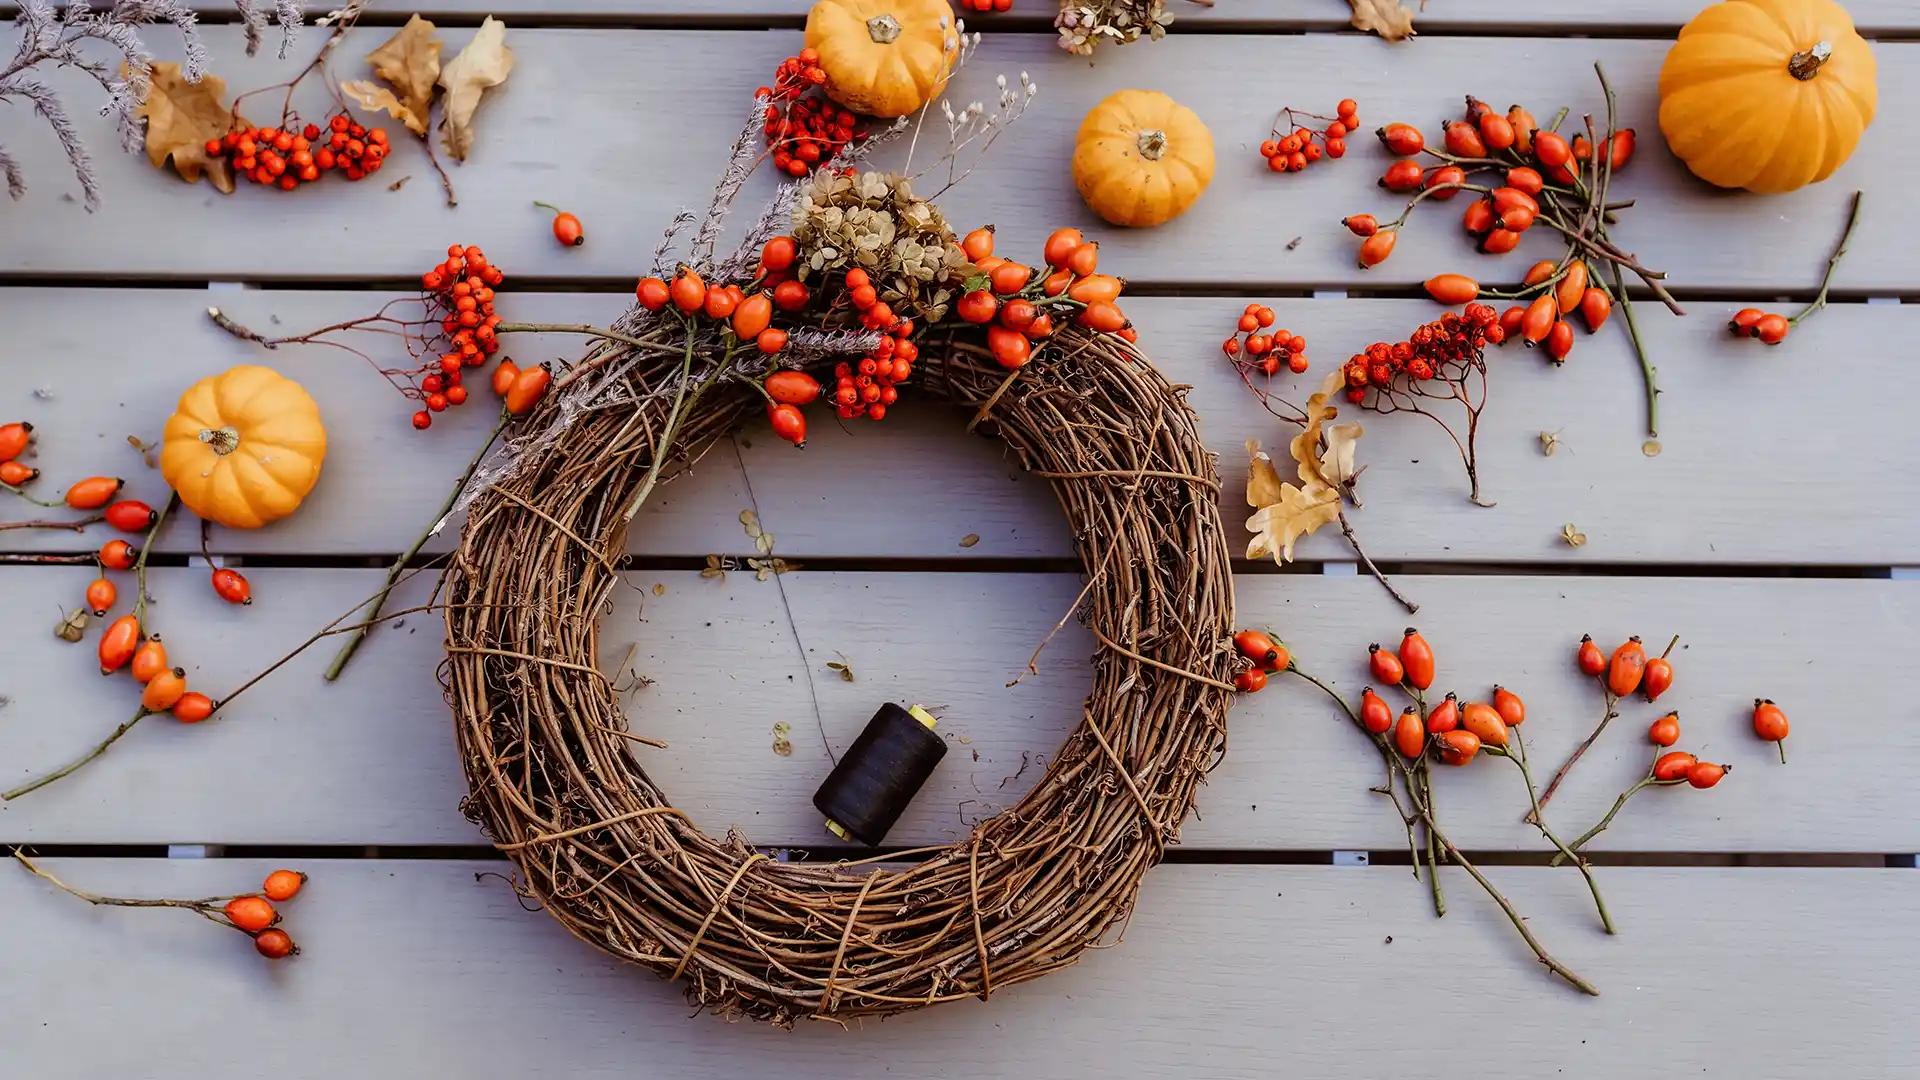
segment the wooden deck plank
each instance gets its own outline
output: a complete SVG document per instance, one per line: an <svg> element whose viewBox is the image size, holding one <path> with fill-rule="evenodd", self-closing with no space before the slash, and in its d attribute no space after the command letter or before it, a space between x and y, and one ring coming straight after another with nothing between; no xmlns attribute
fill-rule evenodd
<svg viewBox="0 0 1920 1080"><path fill-rule="evenodd" d="M1080 118L1100 98L1124 85L1154 85L1192 106L1215 131L1223 161L1209 195L1181 220L1148 232L1096 229L1112 260L1145 284L1308 288L1410 286L1438 272L1487 267L1444 211L1422 220L1390 263L1363 274L1337 219L1391 206L1369 183L1385 160L1377 146L1301 176L1274 177L1254 152L1279 104L1317 106L1351 94L1370 122L1401 118L1431 123L1470 90L1497 102L1522 99L1547 116L1559 105L1600 108L1590 64L1602 59L1622 93L1623 120L1642 131L1642 155L1615 189L1641 202L1616 237L1686 289L1810 290L1845 215L1847 192L1872 178L1910 174L1915 164L1912 144L1876 129L1832 182L1768 200L1726 197L1694 182L1658 145L1653 87L1666 42L1519 38L1500 44L1506 63L1488 68L1482 41L1436 36L1404 50L1365 35L1176 35L1146 48L1121 49L1091 65L1064 59L1046 34L996 34L956 84L955 99L989 96L994 75L1030 69L1044 94L969 180L940 201L953 222L998 220L1007 252L1033 251L1058 224L1091 225L1069 179L1065 154ZM511 35L519 60L514 79L483 106L472 163L455 171L463 206L448 211L417 147L399 150L381 179L415 176L401 192L334 182L294 197L249 188L233 200L153 174L144 159L111 153L108 122L76 106L76 122L95 145L108 202L87 218L52 137L18 110L8 115L7 144L35 183L0 260L0 273L20 275L142 275L199 280L410 278L446 242L480 242L509 274L628 282L676 207L705 202L752 89L799 42L794 32L628 31L524 30ZM1844 291L1901 292L1920 286L1900 238L1920 226L1920 210L1890 187L1869 199L1867 224L1837 284ZM236 29L209 28L214 69L243 85L281 79L319 45L314 34L295 61L242 60ZM1920 44L1884 44L1877 49L1882 94L1893 102L1920 92ZM302 258L289 261L270 245L202 243L209 211L301 245ZM585 212L590 241L580 250L556 248L532 199L560 202ZM664 86L699 84L704 92L677 109L633 109ZM389 31L361 30L340 55L361 55ZM743 196L751 208L771 189L762 177ZM54 80L78 100L94 100L77 82ZM1499 265L1517 277L1525 255ZM449 48L464 42L467 30L450 30Z"/></svg>
<svg viewBox="0 0 1920 1080"><path fill-rule="evenodd" d="M1858 392L1903 378L1903 354L1884 345L1914 334L1920 309L1897 305L1840 304L1800 327L1788 345L1773 350L1723 334L1721 303L1686 321L1650 315L1645 340L1661 367L1663 454L1643 456L1641 380L1623 327L1581 338L1569 363L1557 371L1517 345L1492 353L1492 398L1479 439L1489 510L1468 503L1463 471L1445 435L1426 419L1362 415L1363 506L1349 515L1370 555L1382 560L1886 566L1920 563L1910 508L1920 504L1920 433L1898 396ZM406 426L410 408L355 356L315 346L264 351L224 335L203 316L210 300L256 327L290 333L370 312L384 295L353 292L135 290L112 297L120 319L102 323L95 289L0 289L0 362L28 372L21 394L0 409L41 426L42 497L91 472L129 477L133 495L157 500L163 487L123 442L128 433L152 439L181 387L230 363L271 363L313 391L332 434L323 481L301 513L274 528L215 537L221 553L390 554L404 549L425 525L491 425L491 394L479 389L474 407L443 414L426 434ZM755 424L685 477L665 486L629 543L636 554L691 556L746 549L736 514L753 504L792 557L1070 557L1072 543L1050 491L1007 460L1001 444L965 435L957 415L935 407L900 408L884 424L857 423L850 434L816 414L807 451L797 453ZM1293 430L1264 412L1218 351L1246 297L1144 298L1128 302L1144 347L1174 382L1191 384L1209 446L1221 456L1224 514L1236 546L1243 541L1246 438L1282 451ZM1314 370L1276 383L1301 401L1329 366L1382 337L1403 335L1439 309L1425 300L1274 300L1281 324L1309 338ZM510 318L605 324L625 303L621 295L527 294L501 301ZM0 550L75 550L95 546L68 533L0 532ZM584 342L556 335L512 344L521 361L579 357ZM1346 543L1333 530L1302 545L1306 559L1351 559ZM1847 356L1847 379L1809 377L1808 356ZM197 533L185 521L162 540L170 551L197 551ZM122 319L142 327L149 349L127 350L117 330ZM1563 523L1575 522L1591 539L1576 551L1558 538ZM1543 456L1539 432L1558 431L1562 450ZM9 499L0 520L19 520L35 509ZM405 359L391 346L373 355L394 366Z"/></svg>
<svg viewBox="0 0 1920 1080"><path fill-rule="evenodd" d="M1920 735L1903 689L1885 679L1871 644L1906 640L1920 624L1920 595L1909 581L1413 577L1400 584L1425 606L1416 620L1441 652L1442 685L1473 699L1498 680L1529 700L1528 743L1540 772L1550 772L1600 716L1600 697L1570 666L1580 632L1611 642L1641 632L1656 653L1677 632L1679 681L1657 707L1630 703L1549 809L1569 838L1597 818L1650 761L1644 726L1667 707L1682 711L1686 747L1736 767L1716 791L1649 791L1632 803L1595 850L1709 852L1909 852L1919 849ZM1014 804L1078 719L1091 643L1071 624L1042 653L1039 674L1006 689L1079 590L1072 575L799 573L784 580L806 661L803 666L776 587L738 571L715 583L690 572L630 574L603 623L602 667L655 680L625 698L635 729L670 744L640 757L673 801L710 832L738 824L755 844L818 846L828 841L809 799L828 765L820 731L842 750L883 699L939 705L951 753L890 838L901 845L958 841L978 818ZM0 843L463 844L481 840L456 809L465 788L434 669L441 659L439 619L421 614L371 637L341 683L319 681L332 646L318 648L233 705L232 715L195 729L151 719L86 772L0 808ZM1229 755L1210 776L1182 838L1186 847L1240 850L1403 850L1404 835L1390 809L1366 788L1379 780L1379 760L1312 687L1285 679L1234 707ZM55 607L78 596L86 570L0 567L0 591L26 616L0 627L0 653L20 660L0 684L0 783L9 786L75 756L130 713L131 685L93 675L91 649L51 638ZM239 611L214 599L199 570L156 571L154 622L195 685L222 695L377 586L375 571L252 570L258 603ZM1365 578L1256 575L1236 579L1242 621L1288 636L1302 665L1357 696L1368 641L1393 640L1408 618ZM1518 821L1526 799L1512 768L1492 759L1438 778L1455 839L1468 849L1540 851L1542 841ZM1745 721L1756 695L1779 700L1796 723L1785 768ZM773 754L773 724L791 724L792 756ZM825 663L848 661L857 681L846 684ZM1845 719L1824 705L1847 687Z"/></svg>
<svg viewBox="0 0 1920 1080"><path fill-rule="evenodd" d="M656 27L751 28L797 26L806 18L807 0L612 0L510 0L493 6L468 0L415 0L407 9L450 26L473 23L490 14L520 26L565 26L586 23ZM1417 13L1416 28L1423 35L1477 33L1511 36L1517 33L1622 36L1673 35L1699 7L1665 0L1618 0L1603 6L1579 0L1539 0L1518 11L1502 0L1455 0ZM1179 34L1192 30L1285 33L1346 31L1349 27L1348 12L1333 0L1303 6L1293 0L1236 0L1207 7L1181 0L1167 4L1177 20L1169 32ZM1846 6L1862 35L1905 37L1920 29L1920 13L1903 0L1855 0ZM1009 12L986 15L959 10L971 30L1033 32L1049 29L1057 11L1050 2L1022 3ZM206 19L230 21L234 7L219 0L195 0L186 5ZM0 15L12 15L18 5L0 1Z"/></svg>
<svg viewBox="0 0 1920 1080"><path fill-rule="evenodd" d="M1608 940L1594 928L1576 877L1531 867L1493 871L1554 953L1603 989L1594 1000L1551 981L1465 875L1449 871L1450 916L1435 921L1424 893L1395 868L1162 867L1148 877L1124 941L1042 981L845 1032L820 1023L789 1031L692 1015L673 986L593 952L544 915L521 911L489 863L360 861L307 864L313 880L286 913L303 955L281 966L264 966L239 939L181 913L91 909L12 867L0 877L0 941L19 973L0 984L0 1029L14 1058L48 1080L130 1074L222 1080L256 1075L262 1059L288 1080L358 1075L782 1076L861 1079L909 1075L1104 1077L1271 1077L1278 1061L1314 1077L1505 1077L1721 1074L1872 1080L1909 1076L1915 1035L1898 1003L1910 997L1920 950L1920 895L1910 870L1618 868L1605 881L1622 936ZM272 864L250 860L59 860L46 865L82 887L151 895L220 893L256 881ZM1500 1037L1460 1040L1457 1014L1429 1007L1433 1001L1500 1001ZM1380 1038L1380 1016L1396 1016L1393 1038Z"/></svg>

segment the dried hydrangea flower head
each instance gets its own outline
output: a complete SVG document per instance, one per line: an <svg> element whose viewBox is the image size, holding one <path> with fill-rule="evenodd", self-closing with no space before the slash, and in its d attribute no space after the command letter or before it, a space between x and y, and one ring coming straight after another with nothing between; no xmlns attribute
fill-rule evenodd
<svg viewBox="0 0 1920 1080"><path fill-rule="evenodd" d="M801 280L857 267L867 271L881 297L898 311L938 320L972 267L960 248L955 232L932 203L915 195L908 179L894 174L864 171L843 175L822 168L808 183L794 210L793 234L802 251L796 270Z"/></svg>
<svg viewBox="0 0 1920 1080"><path fill-rule="evenodd" d="M1065 0L1054 24L1060 33L1059 46L1076 55L1090 55L1098 44L1106 43L1123 44L1133 42L1144 34L1155 40L1162 38L1173 19L1172 13L1166 10L1164 0Z"/></svg>

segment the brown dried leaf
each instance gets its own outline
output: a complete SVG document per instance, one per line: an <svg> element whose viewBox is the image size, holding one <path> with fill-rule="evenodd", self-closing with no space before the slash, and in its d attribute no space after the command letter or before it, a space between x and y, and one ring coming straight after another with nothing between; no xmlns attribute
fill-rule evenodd
<svg viewBox="0 0 1920 1080"><path fill-rule="evenodd" d="M1319 461L1320 472L1331 485L1345 489L1351 484L1357 475L1355 460L1358 439L1364 434L1364 428L1359 423L1347 423L1325 429L1326 448Z"/></svg>
<svg viewBox="0 0 1920 1080"><path fill-rule="evenodd" d="M706 556L704 568L700 572L702 578L710 579L717 578L723 581L729 564L720 556L713 553Z"/></svg>
<svg viewBox="0 0 1920 1080"><path fill-rule="evenodd" d="M427 129L427 121L424 113L417 113L399 100L391 90L368 81L349 81L341 84L340 89L344 95L365 110L372 112L384 112L403 123L416 134L424 136Z"/></svg>
<svg viewBox="0 0 1920 1080"><path fill-rule="evenodd" d="M1272 557L1277 564L1292 560L1295 541L1339 519L1340 497L1336 489L1315 479L1300 487L1281 481L1269 457L1251 440L1247 445L1251 457L1247 501L1257 510L1246 522L1246 528L1254 534L1247 551L1248 558Z"/></svg>
<svg viewBox="0 0 1920 1080"><path fill-rule="evenodd" d="M745 530L747 537L756 538L761 535L762 530L755 512L750 509L740 511L738 517Z"/></svg>
<svg viewBox="0 0 1920 1080"><path fill-rule="evenodd" d="M484 91L505 82L513 68L513 54L504 44L505 24L488 15L467 46L440 71L439 84L447 90L443 106L442 134L444 147L455 160L465 161L474 141L472 122Z"/></svg>
<svg viewBox="0 0 1920 1080"><path fill-rule="evenodd" d="M774 533L762 532L755 537L755 546L758 552L763 555L771 554L774 546Z"/></svg>
<svg viewBox="0 0 1920 1080"><path fill-rule="evenodd" d="M153 455L153 451L158 449L159 443L148 443L144 442L134 435L130 434L126 438L128 443L136 452L140 454L146 466L151 469L156 468L157 464Z"/></svg>
<svg viewBox="0 0 1920 1080"><path fill-rule="evenodd" d="M376 75L391 86L399 109L386 110L397 119L401 119L416 135L425 136L430 107L436 84L442 70L440 60L442 44L432 23L415 14L399 32L367 57L368 62ZM370 84L344 84L342 89L352 94L350 87Z"/></svg>
<svg viewBox="0 0 1920 1080"><path fill-rule="evenodd" d="M1414 36L1413 13L1402 6L1399 0L1348 0L1352 10L1351 25L1358 30L1375 33L1387 41L1398 41Z"/></svg>
<svg viewBox="0 0 1920 1080"><path fill-rule="evenodd" d="M84 638L85 630L90 617L84 608L76 608L65 614L54 630L55 636L70 643L78 643Z"/></svg>
<svg viewBox="0 0 1920 1080"><path fill-rule="evenodd" d="M204 173L217 190L230 195L235 189L234 177L227 159L207 155L205 143L224 136L236 127L252 126L220 101L227 87L223 78L206 73L197 84L187 82L178 63L162 62L153 64L149 94L134 114L146 121L146 147L151 166L162 169L170 156L177 173L188 182L197 183Z"/></svg>
<svg viewBox="0 0 1920 1080"><path fill-rule="evenodd" d="M843 654L836 654L842 656L840 661L827 662L825 666L829 669L837 672L842 680L849 683L856 682L850 663L846 662Z"/></svg>
<svg viewBox="0 0 1920 1080"><path fill-rule="evenodd" d="M1344 372L1336 366L1325 378L1319 390L1309 397L1305 409L1307 420L1304 430L1290 442L1290 452L1296 462L1299 479L1305 485L1334 486L1334 481L1322 472L1320 462L1324 423L1338 416L1338 408L1328 403L1331 398L1345 387Z"/></svg>

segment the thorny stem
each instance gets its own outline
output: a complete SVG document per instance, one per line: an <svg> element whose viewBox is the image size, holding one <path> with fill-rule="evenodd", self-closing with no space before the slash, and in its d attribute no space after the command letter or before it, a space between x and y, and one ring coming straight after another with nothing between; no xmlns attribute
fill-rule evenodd
<svg viewBox="0 0 1920 1080"><path fill-rule="evenodd" d="M389 568L382 588L360 610L365 610L369 616L345 641L324 674L326 681L333 681L339 678L369 629L377 620L381 608L408 564L447 515L491 448L513 417L504 409L488 438L474 455L439 509L425 528Z"/></svg>
<svg viewBox="0 0 1920 1080"><path fill-rule="evenodd" d="M1827 306L1830 285L1838 264L1848 249L1848 245L1859 220L1863 191L1855 191L1852 196L1849 219L1838 245L1829 258L1818 295L1812 302L1788 320L1790 325L1797 326L1801 321Z"/></svg>
<svg viewBox="0 0 1920 1080"><path fill-rule="evenodd" d="M1599 990L1572 970L1551 956L1527 927L1525 919L1504 895L1446 836L1435 824L1430 803L1420 806L1416 800L1416 812L1446 856L1469 874L1494 900L1542 964L1584 993L1598 997ZM1418 791L1413 786L1412 772L1407 763L1392 754L1383 739L1368 732L1351 706L1328 685L1295 665L1287 669L1317 686L1337 702L1355 727L1387 752L1389 765L1408 782L1410 791Z"/></svg>
<svg viewBox="0 0 1920 1080"><path fill-rule="evenodd" d="M1338 517L1342 531L1350 546L1367 572L1379 582L1383 588L1411 614L1419 611L1419 605L1411 601L1401 594L1375 564L1361 547L1342 507Z"/></svg>
<svg viewBox="0 0 1920 1080"><path fill-rule="evenodd" d="M1641 336L1631 300L1626 291L1618 264L1613 262L1610 266L1615 294L1641 369L1645 389L1647 410L1647 433L1649 438L1657 438L1659 433L1659 389L1657 379L1657 368L1652 364Z"/></svg>
<svg viewBox="0 0 1920 1080"><path fill-rule="evenodd" d="M63 529L80 532L91 526L105 521L104 515L95 515L86 518L67 521L33 520L0 523L0 531L23 529Z"/></svg>
<svg viewBox="0 0 1920 1080"><path fill-rule="evenodd" d="M12 854L28 871L65 892L92 905L138 908L175 908L189 910L216 923L247 934L224 915L224 905L228 902L246 896L257 896L261 893L248 893L193 899L155 899L110 897L93 893L73 887L39 866L16 847Z"/></svg>
<svg viewBox="0 0 1920 1080"><path fill-rule="evenodd" d="M630 522L637 514L656 485L667 460L673 440L677 434L686 406L690 404L688 390L691 380L697 334L689 318L687 325L687 342L676 396L662 435L654 448L653 459L638 492L626 510L625 520ZM693 396L693 401L697 401L699 396L697 391Z"/></svg>
<svg viewBox="0 0 1920 1080"><path fill-rule="evenodd" d="M425 604L377 615L365 620L345 626L339 624L376 598L370 597L358 603L349 613L337 618L268 666L250 677L240 686L215 702L210 716L218 713L244 692L265 679L322 639L340 634L363 633L373 626L419 612L444 610L449 606L442 604Z"/></svg>
<svg viewBox="0 0 1920 1080"><path fill-rule="evenodd" d="M105 753L109 747L125 735L144 717L151 714L144 708L139 708L130 719L120 725L115 731L85 754L58 769L0 795L0 802L9 802L48 785L73 773Z"/></svg>
<svg viewBox="0 0 1920 1080"><path fill-rule="evenodd" d="M0 488L5 490L33 504L47 508L59 508L66 505L64 501L56 501L42 500L21 488L11 484L0 482Z"/></svg>
<svg viewBox="0 0 1920 1080"><path fill-rule="evenodd" d="M1597 739L1611 721L1620 715L1615 707L1619 700L1609 689L1605 696L1606 705L1603 717L1589 735L1559 768L1537 802L1536 810L1528 815L1527 821L1538 824L1536 819L1539 807L1543 807L1552 797L1571 769Z"/></svg>
<svg viewBox="0 0 1920 1080"><path fill-rule="evenodd" d="M144 628L146 606L148 601L146 570L149 557L157 537L170 511L178 503L178 494L170 493L168 500L157 513L154 521L148 530L134 567L136 582L136 598L132 614Z"/></svg>
<svg viewBox="0 0 1920 1080"><path fill-rule="evenodd" d="M1572 858L1588 884L1604 929L1609 935L1617 933L1593 873L1586 860L1576 857L1573 851L1545 823L1535 785L1523 753L1518 755L1496 746L1489 746L1487 750L1514 763L1523 777L1532 807L1531 819L1545 838L1556 847L1562 857ZM1517 730L1513 737L1516 745L1522 745Z"/></svg>
<svg viewBox="0 0 1920 1080"><path fill-rule="evenodd" d="M1610 810L1601 820L1571 843L1569 847L1574 854L1556 854L1550 862L1550 866L1560 866L1569 857L1580 857L1576 854L1590 840L1608 828L1614 818L1632 796L1644 788L1651 786L1671 786L1686 781L1682 780L1664 781L1656 780L1650 771L1648 775L1621 793Z"/></svg>

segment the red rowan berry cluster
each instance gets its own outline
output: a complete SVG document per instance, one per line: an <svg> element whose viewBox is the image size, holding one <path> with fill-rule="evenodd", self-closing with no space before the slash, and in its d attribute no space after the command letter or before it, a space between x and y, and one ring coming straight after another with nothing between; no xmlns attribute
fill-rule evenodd
<svg viewBox="0 0 1920 1080"><path fill-rule="evenodd" d="M292 120L284 128L266 127L233 132L205 144L208 156L229 158L235 173L254 182L290 191L304 183L316 182L327 171L336 171L355 182L380 169L389 150L388 136L382 128L366 129L343 113L331 117L327 129L310 123L299 129Z"/></svg>
<svg viewBox="0 0 1920 1080"><path fill-rule="evenodd" d="M857 364L839 363L835 369L836 385L832 400L839 418L845 420L865 415L872 420L881 420L899 395L895 385L911 377L913 363L918 357L918 348L910 338L915 328L912 320L897 320L887 303L878 299L865 271L855 267L846 274L849 299L860 312L863 326L884 331L886 335Z"/></svg>
<svg viewBox="0 0 1920 1080"><path fill-rule="evenodd" d="M1463 314L1450 313L1417 329L1405 340L1394 344L1376 343L1350 358L1344 369L1348 401L1361 404L1370 389L1382 394L1391 391L1399 379L1404 383L1417 383L1440 378L1450 378L1462 369L1483 364L1482 356L1485 344L1503 341L1505 334L1493 309L1481 304L1468 304Z"/></svg>
<svg viewBox="0 0 1920 1080"><path fill-rule="evenodd" d="M959 5L962 9L982 13L1003 13L1009 11L1012 5L1012 0L961 0Z"/></svg>
<svg viewBox="0 0 1920 1080"><path fill-rule="evenodd" d="M1256 370L1267 376L1277 375L1283 365L1294 374L1307 372L1306 339L1284 328L1271 329L1277 317L1272 309L1256 303L1249 303L1238 321L1235 334L1223 342L1223 351L1248 377Z"/></svg>
<svg viewBox="0 0 1920 1080"><path fill-rule="evenodd" d="M822 96L808 96L811 90L825 85L827 78L816 51L808 48L780 63L773 86L758 88L755 95L770 99L765 109L763 131L776 168L793 177L803 177L854 140L866 137L858 128L856 115Z"/></svg>
<svg viewBox="0 0 1920 1080"><path fill-rule="evenodd" d="M1272 171L1281 173L1301 171L1323 157L1336 159L1345 156L1347 136L1358 129L1357 103L1345 98L1337 106L1337 117L1326 117L1286 107L1277 118L1268 138L1260 144L1260 152ZM1302 124L1303 119L1325 123L1323 128L1316 129Z"/></svg>
<svg viewBox="0 0 1920 1080"><path fill-rule="evenodd" d="M1458 449L1471 484L1471 500L1481 504L1475 442L1480 414L1486 402L1485 345L1504 341L1507 335L1493 309L1473 302L1461 313L1449 313L1416 329L1407 339L1396 343L1376 343L1350 358L1343 369L1347 400L1379 413L1411 412L1427 416L1445 429ZM1466 413L1464 436L1432 410L1434 403L1457 402Z"/></svg>
<svg viewBox="0 0 1920 1080"><path fill-rule="evenodd" d="M431 426L432 414L466 403L469 393L461 381L463 368L480 367L500 346L494 328L502 321L494 310L495 287L504 281L504 273L489 263L479 246L450 245L446 260L422 275L423 296L431 314L438 314L442 337L430 337L428 343L446 346L438 358L411 373L414 396L426 407L413 415L413 427L423 430Z"/></svg>

